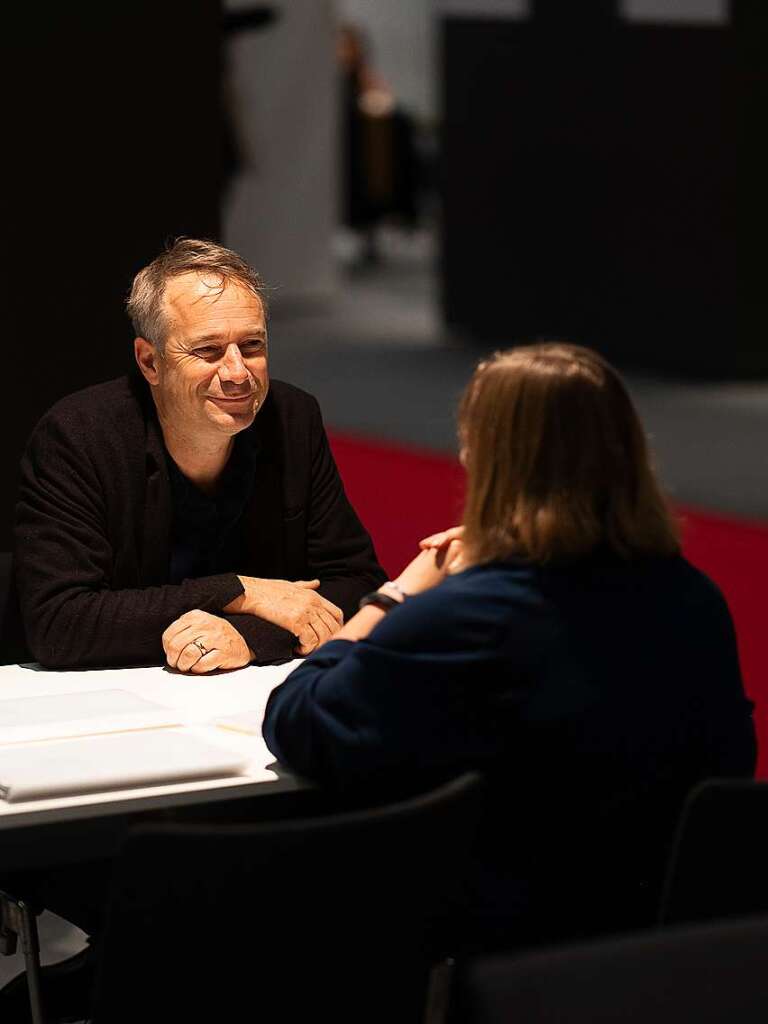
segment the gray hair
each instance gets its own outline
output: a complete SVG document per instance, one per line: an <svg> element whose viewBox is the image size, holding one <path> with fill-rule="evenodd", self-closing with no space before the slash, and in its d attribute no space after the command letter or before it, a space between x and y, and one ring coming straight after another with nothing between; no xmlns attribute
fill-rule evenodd
<svg viewBox="0 0 768 1024"><path fill-rule="evenodd" d="M125 305L136 335L151 341L163 352L168 327L162 306L166 284L171 278L191 272L218 277L221 291L230 282L237 283L258 297L267 316L266 287L257 273L243 258L231 250L210 241L182 237L177 239L160 255L135 276Z"/></svg>

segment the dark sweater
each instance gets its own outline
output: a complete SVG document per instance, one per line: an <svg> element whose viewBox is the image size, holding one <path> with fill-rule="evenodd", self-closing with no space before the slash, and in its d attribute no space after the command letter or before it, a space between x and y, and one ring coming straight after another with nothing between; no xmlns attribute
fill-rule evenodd
<svg viewBox="0 0 768 1024"><path fill-rule="evenodd" d="M751 776L755 763L755 742L750 703L744 696L731 617L717 587L680 557L632 563L593 559L567 569L539 569L520 562L472 568L392 611L363 642L332 641L306 660L269 698L264 727L265 741L278 759L298 772L334 785L379 785L386 779L427 777L481 767L491 780L490 810L480 835L467 903L481 945L502 945L551 939L651 923L674 820L686 791L704 776Z"/></svg>
<svg viewBox="0 0 768 1024"><path fill-rule="evenodd" d="M173 509L162 433L145 382L127 376L77 393L58 402L35 427L23 459L15 536L15 571L28 645L34 658L50 669L163 662L162 633L179 615L196 608L216 614L243 590L234 572L169 584ZM385 579L368 536L347 499L332 456L315 398L290 385L273 380L264 406L239 443L250 444L255 467L254 489L242 520L244 559L238 570L241 575L290 580L320 578L320 593L351 615L360 597ZM292 655L296 639L284 629L250 615L224 615L244 637L260 663L284 660Z"/></svg>

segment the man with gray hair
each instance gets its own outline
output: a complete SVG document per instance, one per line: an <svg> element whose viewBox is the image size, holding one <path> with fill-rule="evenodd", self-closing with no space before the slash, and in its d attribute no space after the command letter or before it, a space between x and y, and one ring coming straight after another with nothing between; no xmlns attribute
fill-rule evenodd
<svg viewBox="0 0 768 1024"><path fill-rule="evenodd" d="M369 537L346 498L314 398L289 384L268 379L265 293L258 275L234 252L210 242L182 238L136 275L127 305L134 327L136 373L79 392L58 402L36 426L23 459L15 548L17 584L30 652L43 666L60 669L165 662L183 672L199 673L282 660L308 653L333 635L362 596L385 580Z"/></svg>

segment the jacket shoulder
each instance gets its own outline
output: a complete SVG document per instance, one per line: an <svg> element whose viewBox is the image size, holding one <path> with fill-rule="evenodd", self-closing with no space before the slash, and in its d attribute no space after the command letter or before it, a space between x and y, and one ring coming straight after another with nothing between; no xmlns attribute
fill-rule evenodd
<svg viewBox="0 0 768 1024"><path fill-rule="evenodd" d="M319 409L317 399L310 393L294 385L278 379L270 378L270 394L277 408L283 411L313 411Z"/></svg>
<svg viewBox="0 0 768 1024"><path fill-rule="evenodd" d="M140 421L142 417L139 399L130 379L126 376L88 387L61 398L43 415L36 429L44 425L68 432L96 431L99 435L114 425L123 433L132 421Z"/></svg>

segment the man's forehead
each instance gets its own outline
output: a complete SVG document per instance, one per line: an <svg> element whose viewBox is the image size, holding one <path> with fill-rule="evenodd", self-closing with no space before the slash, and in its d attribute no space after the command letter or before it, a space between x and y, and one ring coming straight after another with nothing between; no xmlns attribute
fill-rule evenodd
<svg viewBox="0 0 768 1024"><path fill-rule="evenodd" d="M215 274L190 272L174 276L165 285L163 300L167 313L175 319L185 319L205 314L216 306L223 307L232 312L238 312L263 318L263 306L259 297L244 285L235 280L228 280Z"/></svg>

